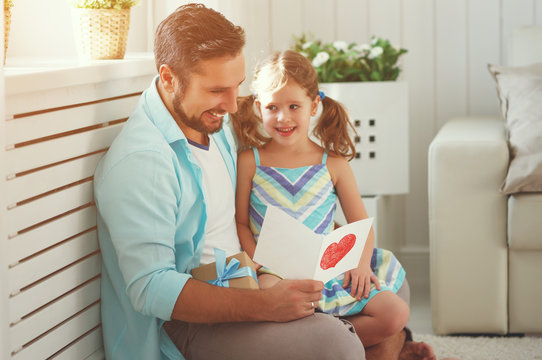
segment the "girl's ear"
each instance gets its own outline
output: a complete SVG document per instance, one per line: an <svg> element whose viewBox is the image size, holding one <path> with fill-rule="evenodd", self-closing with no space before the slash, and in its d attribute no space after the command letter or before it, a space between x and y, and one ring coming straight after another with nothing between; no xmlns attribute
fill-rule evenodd
<svg viewBox="0 0 542 360"><path fill-rule="evenodd" d="M321 100L319 95L317 95L313 101L312 103L311 112L311 116L315 116L317 112L318 108L318 106Z"/></svg>
<svg viewBox="0 0 542 360"><path fill-rule="evenodd" d="M258 100L254 100L254 104L258 111L259 117L261 119L263 119L261 108L261 104Z"/></svg>

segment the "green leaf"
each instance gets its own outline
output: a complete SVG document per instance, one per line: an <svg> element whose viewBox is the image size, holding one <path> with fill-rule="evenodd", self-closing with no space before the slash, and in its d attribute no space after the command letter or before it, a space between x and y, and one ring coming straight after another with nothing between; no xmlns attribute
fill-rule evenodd
<svg viewBox="0 0 542 360"><path fill-rule="evenodd" d="M398 76L401 70L397 64L400 57L405 54L408 50L393 47L389 40L380 38L373 36L375 43L370 47L380 46L383 51L382 55L374 59L369 59L366 52L358 50L358 45L354 42L348 44L347 50L343 52L336 49L332 43L322 43L320 39L315 39L313 35L304 33L299 36L293 36L294 44L290 47L295 51L304 53L311 62L320 51L325 51L330 55L330 59L324 64L316 68L319 80L323 82L342 81L372 81L395 80ZM88 1L108 1L106 0L85 0Z"/></svg>
<svg viewBox="0 0 542 360"><path fill-rule="evenodd" d="M381 81L382 79L381 74L379 72L375 71L371 72L371 73L370 77L372 81Z"/></svg>

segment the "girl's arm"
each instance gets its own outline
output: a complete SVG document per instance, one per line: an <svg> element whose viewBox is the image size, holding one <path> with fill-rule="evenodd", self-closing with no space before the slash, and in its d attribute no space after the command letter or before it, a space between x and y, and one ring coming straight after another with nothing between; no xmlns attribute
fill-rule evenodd
<svg viewBox="0 0 542 360"><path fill-rule="evenodd" d="M346 219L347 223L351 223L360 220L369 218L357 186L355 177L348 161L344 158L340 156L331 154L328 158L328 165L341 207ZM374 245L374 233L372 227L371 229L364 249L364 253L369 249L370 255L368 259L370 264L370 258L371 258Z"/></svg>
<svg viewBox="0 0 542 360"><path fill-rule="evenodd" d="M256 167L254 156L252 150L246 150L239 154L238 159L236 198L236 223L238 235L242 249L253 259L256 246L255 240L249 226L249 205L252 182L255 173ZM258 281L261 289L270 288L277 284L281 279L271 274L265 273L258 275ZM261 265L255 264L259 267Z"/></svg>
<svg viewBox="0 0 542 360"><path fill-rule="evenodd" d="M356 183L355 177L348 161L344 158L340 156L331 154L328 158L328 166L339 200L342 209L346 219L347 223L350 223L367 218L368 216ZM370 282L373 281L379 290L380 285L374 276L370 267L374 246L374 232L372 227L371 227L357 270L353 273L352 271L345 274L345 286L347 286L352 276L352 297L357 293L358 300L363 296L368 297L370 289Z"/></svg>
<svg viewBox="0 0 542 360"><path fill-rule="evenodd" d="M240 153L238 157L236 196L236 212L235 216L238 235L242 249L253 259L256 244L249 226L249 202L252 183L252 179L254 175L256 167L254 156L252 150L247 150Z"/></svg>

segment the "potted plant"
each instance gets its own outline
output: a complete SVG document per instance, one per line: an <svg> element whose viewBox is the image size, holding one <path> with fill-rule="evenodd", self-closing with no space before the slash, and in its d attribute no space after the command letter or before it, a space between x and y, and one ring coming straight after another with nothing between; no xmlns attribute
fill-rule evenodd
<svg viewBox="0 0 542 360"><path fill-rule="evenodd" d="M128 34L130 18L130 9L137 4L140 0L69 0L73 7L72 18L79 56L84 59L120 59L124 58Z"/></svg>
<svg viewBox="0 0 542 360"><path fill-rule="evenodd" d="M307 57L313 64L319 77L319 82L345 82L368 81L395 81L401 71L397 63L399 59L407 50L393 47L388 40L377 38L373 36L370 44L365 44L347 43L343 41L336 41L332 43L323 43L319 40L315 40L311 37L304 34L299 37L294 37L293 49Z"/></svg>
<svg viewBox="0 0 542 360"><path fill-rule="evenodd" d="M348 111L355 130L352 136L356 145L356 157L351 163L361 194L381 195L392 194L403 194L408 192L408 138L409 134L408 121L408 90L406 82L397 80L401 70L397 62L408 50L392 46L390 41L373 36L369 44L347 43L343 41L324 43L304 34L299 37L295 37L292 49L306 56L312 63L319 77L320 89L328 96L344 104Z"/></svg>
<svg viewBox="0 0 542 360"><path fill-rule="evenodd" d="M8 45L9 34L10 30L11 20L11 9L14 5L13 0L4 0L4 32L5 36L4 49L4 64L5 64Z"/></svg>

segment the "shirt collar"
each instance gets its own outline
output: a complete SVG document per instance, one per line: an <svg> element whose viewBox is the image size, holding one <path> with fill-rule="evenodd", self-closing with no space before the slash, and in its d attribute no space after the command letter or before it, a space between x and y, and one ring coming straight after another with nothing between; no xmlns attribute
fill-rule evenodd
<svg viewBox="0 0 542 360"><path fill-rule="evenodd" d="M151 85L145 92L145 100L149 117L164 137L169 144L179 140L187 140L180 128L163 102L158 91L157 84L160 80L158 74L153 80Z"/></svg>
<svg viewBox="0 0 542 360"><path fill-rule="evenodd" d="M163 102L158 91L157 84L160 80L158 74L153 80L150 87L145 92L146 111L151 120L162 134L168 143L171 144L179 140L183 140L188 145L188 140ZM218 133L211 134L210 137L214 137L224 131L222 128ZM228 114L226 114L224 120L224 127L228 119Z"/></svg>

